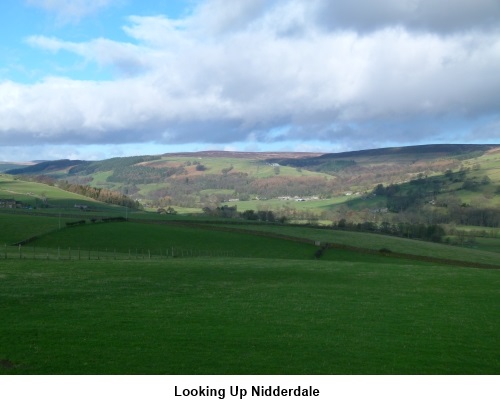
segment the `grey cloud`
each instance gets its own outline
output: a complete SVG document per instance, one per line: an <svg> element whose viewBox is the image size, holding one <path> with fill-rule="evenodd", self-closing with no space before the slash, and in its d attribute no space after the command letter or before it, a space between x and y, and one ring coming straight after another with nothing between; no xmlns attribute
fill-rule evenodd
<svg viewBox="0 0 500 405"><path fill-rule="evenodd" d="M442 33L452 33L469 30L500 28L500 2L496 0L383 0L376 1L356 0L317 0L317 13L318 19L322 24L330 29L351 29L362 32L369 32L389 26L403 26L412 30L421 30Z"/></svg>
<svg viewBox="0 0 500 405"><path fill-rule="evenodd" d="M240 0L236 1L216 0L208 0L198 6L192 21L192 27L199 26L208 31L211 35L239 31L245 28L264 14L271 8L284 0Z"/></svg>

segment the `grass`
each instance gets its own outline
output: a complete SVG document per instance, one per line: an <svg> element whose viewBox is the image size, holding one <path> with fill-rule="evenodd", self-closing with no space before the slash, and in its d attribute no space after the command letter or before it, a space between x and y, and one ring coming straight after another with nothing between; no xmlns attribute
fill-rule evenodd
<svg viewBox="0 0 500 405"><path fill-rule="evenodd" d="M328 229L323 229L307 227L267 225L228 225L221 225L228 228L236 228L261 232L266 232L288 236L306 238L316 241L333 243L350 246L375 250L388 249L393 252L421 256L425 256L448 260L455 260L495 265L499 265L500 261L500 252L484 251L480 251L442 244L402 238L378 234L344 231Z"/></svg>
<svg viewBox="0 0 500 405"><path fill-rule="evenodd" d="M321 260L314 260L315 247L312 243L283 239L275 235L331 242L376 250L387 248L395 252L493 264L500 263L500 253L467 249L379 235L300 227L247 225L218 230L214 225L172 221L150 214L142 215L155 223L134 222L90 224L58 230L59 218L22 215L0 212L1 244L45 233L23 248L21 261L17 247L6 258L0 251L0 374L370 374L498 374L500 370L500 325L498 321L500 282L499 271L456 267L335 249L326 251ZM203 252L200 256L158 260L158 251L173 247ZM114 251L106 260L87 259L85 254L77 261L76 249L97 249ZM137 260L126 253L129 249L151 249L154 260ZM246 231L271 232L276 236L241 232ZM231 252L222 258L206 252ZM123 253L113 260L115 250ZM42 258L33 261L34 252ZM50 250L51 260L44 259Z"/></svg>
<svg viewBox="0 0 500 405"><path fill-rule="evenodd" d="M0 272L0 345L1 373L6 374L498 374L500 357L498 311L499 274L495 271L430 266L314 262L293 260L223 259L205 260L187 259L165 263L119 262L53 262L22 260L9 260Z"/></svg>
<svg viewBox="0 0 500 405"><path fill-rule="evenodd" d="M311 235L298 233L289 235L290 239L271 234L264 235L253 232L241 232L236 228L221 228L198 224L166 223L147 223L121 222L122 223L100 223L74 227L64 227L57 231L48 233L23 246L21 254L16 246L0 254L12 258L20 257L31 258L59 257L64 258L110 258L125 259L136 258L159 259L171 256L173 249L176 257L219 256L246 258L315 260L315 253L318 249L314 244L314 239L304 238ZM399 259L376 254L370 254L359 251L335 248L327 250L320 260L360 263L407 263L407 259ZM407 249L400 253L408 253Z"/></svg>
<svg viewBox="0 0 500 405"><path fill-rule="evenodd" d="M242 212L246 210L252 210L256 211L261 210L276 210L285 209L301 211L308 211L318 215L325 210L332 210L337 206L347 201L353 197L342 196L338 196L333 198L325 199L302 201L274 199L262 200L240 201L232 203L228 203L228 205L237 205L238 211Z"/></svg>
<svg viewBox="0 0 500 405"><path fill-rule="evenodd" d="M62 190L54 186L38 183L26 181L16 180L11 176L2 174L0 177L0 199L15 199L33 207L40 207L42 204L42 198L46 199L46 203L54 209L73 210L75 204L83 204L95 209L110 210L111 206L80 195Z"/></svg>
<svg viewBox="0 0 500 405"><path fill-rule="evenodd" d="M297 242L269 237L261 237L250 234L245 234L171 224L164 225L124 222L122 223L90 224L72 228L64 228L57 232L48 234L27 245L27 249L34 244L38 248L49 248L54 249L61 248L64 252L70 248L75 252L79 247L83 250L117 251L122 253L139 251L149 251L155 255L160 255L160 251L173 248L181 249L195 253L201 251L203 255L218 252L227 252L230 256L272 258L287 258L312 260L317 248L311 244Z"/></svg>
<svg viewBox="0 0 500 405"><path fill-rule="evenodd" d="M21 241L37 234L42 234L58 228L58 218L44 217L37 217L34 221L33 217L25 215L14 215L6 213L0 211L0 245L6 244L10 244Z"/></svg>
<svg viewBox="0 0 500 405"><path fill-rule="evenodd" d="M479 237L474 239L474 247L481 250L489 251L493 252L500 253L500 238L495 238Z"/></svg>

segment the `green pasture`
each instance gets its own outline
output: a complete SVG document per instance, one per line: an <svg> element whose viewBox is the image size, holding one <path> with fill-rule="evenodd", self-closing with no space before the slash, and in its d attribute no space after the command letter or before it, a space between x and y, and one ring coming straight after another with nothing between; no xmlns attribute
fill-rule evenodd
<svg viewBox="0 0 500 405"><path fill-rule="evenodd" d="M496 237L500 238L500 229L498 228L486 227L474 226L458 225L454 225L451 227L457 229L455 230L463 231L467 234L486 236L492 237Z"/></svg>
<svg viewBox="0 0 500 405"><path fill-rule="evenodd" d="M113 171L105 171L101 172L97 172L91 175L93 179L89 184L90 185L94 187L101 187L114 184L107 181L107 178L113 174Z"/></svg>
<svg viewBox="0 0 500 405"><path fill-rule="evenodd" d="M223 259L191 259L151 262L7 260L0 263L0 374L344 374L498 374L500 370L500 328L498 319L500 279L498 271L406 264L362 264L320 261L227 258Z"/></svg>
<svg viewBox="0 0 500 405"><path fill-rule="evenodd" d="M235 225L227 224L218 226L248 230L252 230L256 232L266 232L273 234L305 238L316 241L331 243L375 250L388 249L393 252L411 255L431 257L440 259L497 265L500 267L500 251L477 250L435 243L378 234L346 231L299 226L259 225Z"/></svg>
<svg viewBox="0 0 500 405"><path fill-rule="evenodd" d="M494 195L493 190L494 186L487 186L492 189L492 193L486 193L487 197L483 194L476 192L465 190L461 190L456 192L456 196L463 202L475 208L479 207L496 208L500 206L500 195Z"/></svg>
<svg viewBox="0 0 500 405"><path fill-rule="evenodd" d="M186 226L171 224L149 224L125 222L119 223L100 223L71 227L66 227L58 231L47 234L26 245L27 250L34 246L44 253L44 248L59 249L65 252L69 249L75 252L79 249L83 251L117 252L123 254L133 253L137 251L150 253L155 256L163 255L168 250L184 251L192 255L201 255L220 254L224 252L229 256L314 260L314 254L317 249L312 243L305 243L269 237L262 237L251 234L201 228L197 226Z"/></svg>
<svg viewBox="0 0 500 405"><path fill-rule="evenodd" d="M5 175L0 175L0 192L4 195L11 195L11 198L19 199L14 195L23 196L21 195L39 196L44 195L48 198L59 199L67 199L72 197L81 200L93 201L93 200L71 193L61 190L58 188L44 184L26 181L16 180L11 176Z"/></svg>
<svg viewBox="0 0 500 405"><path fill-rule="evenodd" d="M51 217L27 215L23 215L19 214L15 215L4 210L0 212L0 246L6 244L11 244L22 241L36 235L44 234L59 228L59 217Z"/></svg>
<svg viewBox="0 0 500 405"><path fill-rule="evenodd" d="M335 196L337 197L327 199L303 201L295 201L295 199L287 200L274 199L264 200L239 201L232 203L228 203L228 205L237 205L239 213L247 210L252 210L256 211L261 210L274 210L287 209L299 211L308 211L314 214L319 215L321 211L334 209L339 205L347 201L353 197L343 196Z"/></svg>
<svg viewBox="0 0 500 405"><path fill-rule="evenodd" d="M0 198L5 199L15 199L33 207L40 207L42 199L46 199L46 204L53 208L69 210L73 209L75 204L82 204L87 205L92 208L110 210L111 206L80 195L62 190L56 187L44 184L26 181L16 180L11 176L5 175L0 175Z"/></svg>
<svg viewBox="0 0 500 405"><path fill-rule="evenodd" d="M483 155L475 160L476 162L480 164L481 171L483 171L485 175L488 175L492 181L496 182L497 184L500 183L500 152L498 151L495 153L488 153Z"/></svg>
<svg viewBox="0 0 500 405"><path fill-rule="evenodd" d="M247 233L241 233L234 230L219 230L171 225L138 224L132 223L99 223L72 227L65 227L60 230L55 230L20 246L16 244L0 248L0 259L29 259L83 261L88 260L140 260L148 262L191 258L195 257L259 258L263 260L288 259L314 261L318 260L315 254L319 248L310 240L299 241ZM354 252L348 249L329 249L323 253L319 259L323 261L348 262L359 265L364 263L375 264L381 263L402 264L409 263L407 258L397 258L375 253ZM413 259L412 263L424 266L430 263Z"/></svg>
<svg viewBox="0 0 500 405"><path fill-rule="evenodd" d="M199 195L213 195L211 194L218 195L231 195L235 193L234 190L230 189L207 189L200 191Z"/></svg>
<svg viewBox="0 0 500 405"><path fill-rule="evenodd" d="M480 237L469 236L464 238L459 238L455 236L449 237L451 243L458 245L464 244L463 245L475 250L484 251L488 251L500 254L500 238Z"/></svg>

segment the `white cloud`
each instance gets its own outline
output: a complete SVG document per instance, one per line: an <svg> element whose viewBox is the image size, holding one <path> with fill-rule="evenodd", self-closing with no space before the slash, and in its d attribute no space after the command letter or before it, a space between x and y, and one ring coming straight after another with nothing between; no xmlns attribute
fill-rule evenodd
<svg viewBox="0 0 500 405"><path fill-rule="evenodd" d="M138 74L148 69L147 63L148 57L145 53L149 52L143 47L139 47L129 43L120 43L103 38L99 38L85 43L77 43L60 40L56 38L41 36L30 36L25 40L29 45L55 53L62 51L70 52L82 57L87 62L95 62L101 66L109 66L114 68L114 72L120 75L129 76Z"/></svg>
<svg viewBox="0 0 500 405"><path fill-rule="evenodd" d="M3 144L18 144L24 142L95 144L142 142L186 143L197 142L230 144L237 142L270 142L294 139L307 143L313 140L361 145L389 139L402 143L412 143L449 133L454 121L465 122L469 128L500 112L500 36L496 30L458 30L458 26L468 27L487 19L471 16L470 21L452 24L457 30L451 35L440 35L435 31L413 30L412 19L405 14L411 5L427 10L427 1L403 2L395 17L388 12L389 0L382 2L379 14L381 24L363 24L360 16L352 16L352 27L380 27L368 33L353 29L325 30L317 15L321 1L280 0L232 2L228 8L221 7L221 0L203 2L193 14L182 20L173 20L162 16L130 17L124 30L131 38L130 44L102 38L80 43L41 36L29 37L30 45L52 52L71 52L90 62L112 67L117 74L114 81L83 81L51 77L30 86L9 82L0 83L0 138ZM489 0L481 0L484 14L495 9ZM464 12L469 4L463 1L456 6ZM347 2L335 2L347 9L353 12ZM287 131L274 131L279 127Z"/></svg>

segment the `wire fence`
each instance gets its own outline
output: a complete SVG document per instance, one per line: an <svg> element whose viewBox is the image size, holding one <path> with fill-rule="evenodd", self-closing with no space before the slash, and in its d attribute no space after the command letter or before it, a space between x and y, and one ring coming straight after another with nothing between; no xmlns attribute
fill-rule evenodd
<svg viewBox="0 0 500 405"><path fill-rule="evenodd" d="M75 261L90 260L164 260L179 258L210 257L235 257L235 252L224 250L204 250L176 247L160 249L131 248L127 250L120 249L98 248L81 248L63 247L53 248L33 246L12 246L4 245L3 250L0 254L0 260L18 259L45 260L71 260Z"/></svg>

